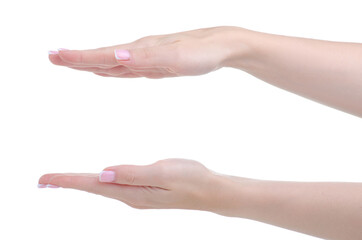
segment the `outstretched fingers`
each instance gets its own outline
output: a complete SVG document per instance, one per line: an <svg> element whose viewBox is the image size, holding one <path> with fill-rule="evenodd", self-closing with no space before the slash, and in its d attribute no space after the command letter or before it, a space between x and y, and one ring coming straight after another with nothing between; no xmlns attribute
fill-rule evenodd
<svg viewBox="0 0 362 240"><path fill-rule="evenodd" d="M153 208L152 201L156 196L164 192L166 190L154 187L136 186L125 185L110 183L103 183L99 181L99 174L73 173L66 174L47 174L42 176L39 180L38 186L41 188L49 187L47 188L67 188L79 190L88 192L119 200L134 208Z"/></svg>
<svg viewBox="0 0 362 240"><path fill-rule="evenodd" d="M139 77L158 78L179 76L177 66L173 63L179 59L180 55L176 45L171 44L160 46L151 46L136 48L130 44L86 50L75 50L61 49L58 51L49 51L49 60L56 65L69 67L78 70L94 72L94 73L102 76L123 77Z"/></svg>
<svg viewBox="0 0 362 240"><path fill-rule="evenodd" d="M59 49L59 51L49 51L49 57L51 62L57 65L67 66L90 67L94 66L107 68L112 67L119 65L119 64L116 60L114 52L116 46L111 47L106 47L94 49L84 50L77 50ZM128 45L122 45L123 47Z"/></svg>
<svg viewBox="0 0 362 240"><path fill-rule="evenodd" d="M102 186L102 185L98 180L98 174L78 173L56 173L52 174L46 174L42 176L39 180L39 188L46 187L50 186L55 188L56 187L69 188L100 194Z"/></svg>

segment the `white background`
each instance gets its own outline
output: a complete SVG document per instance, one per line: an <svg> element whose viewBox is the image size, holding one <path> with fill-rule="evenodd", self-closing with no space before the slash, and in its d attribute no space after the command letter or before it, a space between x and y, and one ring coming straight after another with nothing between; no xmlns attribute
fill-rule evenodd
<svg viewBox="0 0 362 240"><path fill-rule="evenodd" d="M283 1L279 0L221 1L136 1L68 1L3 1L0 5L1 34L0 55L0 185L1 189L0 210L0 239L239 239L257 240L264 239L278 239L311 240L315 238L279 228L243 219L224 217L206 212L174 210L135 210L117 201L73 190L59 189L37 189L37 181L42 174L52 172L98 172L109 165L128 164L146 164L169 157L180 157L198 160L211 169L221 173L261 179L304 181L362 181L360 164L362 156L362 130L361 119L316 103L272 86L238 70L224 69L202 76L156 80L107 78L52 65L48 60L47 51L59 48L80 49L94 48L129 42L144 36L182 31L205 27L232 25L270 33L341 41L362 42L360 1Z"/></svg>

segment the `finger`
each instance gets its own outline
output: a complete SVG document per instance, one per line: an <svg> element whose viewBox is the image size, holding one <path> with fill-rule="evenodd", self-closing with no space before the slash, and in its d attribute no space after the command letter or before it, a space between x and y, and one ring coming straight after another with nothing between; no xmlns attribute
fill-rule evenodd
<svg viewBox="0 0 362 240"><path fill-rule="evenodd" d="M68 66L69 68L81 71L96 72L102 71L101 70L101 68L97 67L84 67L84 66L82 67Z"/></svg>
<svg viewBox="0 0 362 240"><path fill-rule="evenodd" d="M75 66L75 65L68 63L64 62L59 56L58 51L57 53L49 54L49 59L53 64L61 66L66 66L71 65Z"/></svg>
<svg viewBox="0 0 362 240"><path fill-rule="evenodd" d="M89 188L88 189L89 184L95 180L97 180L97 174L90 174L82 173L84 174L72 173L65 173L61 174L57 173L52 173L54 174L47 174L42 176L39 180L39 185L51 185L55 187L71 188L75 188L81 190L87 191Z"/></svg>
<svg viewBox="0 0 362 240"><path fill-rule="evenodd" d="M98 73L105 74L117 77L129 77L130 75L136 77L136 76L141 77L158 78L163 77L168 74L166 73L164 69L160 68L137 68L139 69L133 68L131 69L127 67L123 66L120 66L122 65L107 69L95 68L91 71Z"/></svg>
<svg viewBox="0 0 362 240"><path fill-rule="evenodd" d="M107 47L103 48L94 49L86 50L60 50L58 56L65 62L70 63L75 65L98 66L115 66L119 65L114 56L114 48L116 47Z"/></svg>
<svg viewBox="0 0 362 240"><path fill-rule="evenodd" d="M119 200L133 207L142 208L147 208L151 207L150 199L164 190L156 188L151 188L135 186L130 186L106 183L99 182L98 178L98 174L90 174L71 173L67 174L47 174L42 176L39 180L39 185L44 185L54 187L58 187L74 189L88 192Z"/></svg>
<svg viewBox="0 0 362 240"><path fill-rule="evenodd" d="M60 57L58 53L59 52L52 51L55 53L49 54L49 59L54 65L70 67L85 68L87 68L92 66L94 65L79 65L63 61ZM98 68L111 68L114 66L98 66Z"/></svg>
<svg viewBox="0 0 362 240"><path fill-rule="evenodd" d="M126 73L130 73L129 69L123 66L118 66L106 69L105 68L93 67L76 67L70 66L68 67L76 70L85 71L87 71L97 73L107 74L116 76L117 75L123 74Z"/></svg>
<svg viewBox="0 0 362 240"><path fill-rule="evenodd" d="M163 172L162 168L158 165L153 164L151 165L142 166L128 165L124 165L109 167L105 169L100 173L99 178L100 182L110 182L120 184L140 186L151 186L155 187L166 188L163 179Z"/></svg>
<svg viewBox="0 0 362 240"><path fill-rule="evenodd" d="M101 73L94 73L94 74L104 77L111 77L126 78L135 78L142 77L138 75L133 73L128 73L116 75L114 75L116 76L107 74Z"/></svg>
<svg viewBox="0 0 362 240"><path fill-rule="evenodd" d="M119 199L123 199L120 194L120 185L99 183L98 178L98 174L74 173L64 173L62 174L47 174L42 176L39 180L39 185L44 185L48 186L55 187L69 188L88 192L113 198ZM123 195L130 194L130 188L127 188L128 192L123 192Z"/></svg>
<svg viewBox="0 0 362 240"><path fill-rule="evenodd" d="M118 49L114 50L114 56L116 61L120 64L131 67L139 68L156 67L162 67L169 66L171 61L174 61L178 56L175 46L171 45L162 45L164 46L149 47L145 48L129 49Z"/></svg>

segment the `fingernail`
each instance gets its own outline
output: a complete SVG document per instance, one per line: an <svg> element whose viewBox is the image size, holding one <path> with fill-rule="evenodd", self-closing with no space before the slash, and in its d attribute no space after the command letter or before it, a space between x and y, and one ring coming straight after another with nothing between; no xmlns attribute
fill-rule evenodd
<svg viewBox="0 0 362 240"><path fill-rule="evenodd" d="M126 50L116 49L115 52L115 58L118 60L129 60L130 58L130 54L128 50Z"/></svg>
<svg viewBox="0 0 362 240"><path fill-rule="evenodd" d="M46 187L49 188L58 188L60 187L55 185L49 184L47 184Z"/></svg>
<svg viewBox="0 0 362 240"><path fill-rule="evenodd" d="M115 179L115 172L113 171L102 171L99 175L99 181L102 182L113 182Z"/></svg>
<svg viewBox="0 0 362 240"><path fill-rule="evenodd" d="M38 188L46 188L47 185L45 184L38 184Z"/></svg>
<svg viewBox="0 0 362 240"><path fill-rule="evenodd" d="M58 51L68 51L70 49L62 48L58 48Z"/></svg>
<svg viewBox="0 0 362 240"><path fill-rule="evenodd" d="M50 55L53 55L58 54L58 51L56 51L50 50L52 51L48 51L49 56Z"/></svg>

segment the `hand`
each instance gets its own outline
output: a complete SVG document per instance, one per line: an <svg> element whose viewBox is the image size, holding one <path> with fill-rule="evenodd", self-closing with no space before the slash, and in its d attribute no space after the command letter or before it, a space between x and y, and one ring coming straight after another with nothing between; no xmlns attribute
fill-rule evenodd
<svg viewBox="0 0 362 240"><path fill-rule="evenodd" d="M142 38L131 43L89 50L71 50L61 49L58 51L49 51L49 60L54 64L69 67L78 70L93 72L98 75L108 77L117 77L130 78L137 77L158 78L205 74L218 69L222 67L225 60L226 60L229 46L225 43L229 36L227 34L233 32L232 27L215 27L165 35L150 36Z"/></svg>
<svg viewBox="0 0 362 240"><path fill-rule="evenodd" d="M216 175L201 164L195 161L180 159L163 160L147 166L138 166L124 165L109 167L105 169L99 174L47 174L42 176L39 181L39 188L49 187L54 188L60 187L77 189L101 195L119 200L134 208L143 209L189 209L211 211L216 211L219 207L220 191L223 189L217 180L220 176Z"/></svg>
<svg viewBox="0 0 362 240"><path fill-rule="evenodd" d="M248 179L218 174L211 171L198 162L181 159L167 159L145 166L121 165L107 168L99 174L47 174L41 177L38 185L41 189L46 187L55 188L61 187L81 190L119 200L134 208L143 209L187 209L209 211L225 216L240 217L254 220L327 239L359 239L362 233L361 227L362 217L361 211L362 187L361 183L349 183L283 182Z"/></svg>

